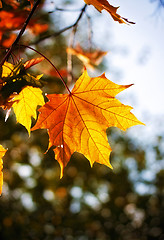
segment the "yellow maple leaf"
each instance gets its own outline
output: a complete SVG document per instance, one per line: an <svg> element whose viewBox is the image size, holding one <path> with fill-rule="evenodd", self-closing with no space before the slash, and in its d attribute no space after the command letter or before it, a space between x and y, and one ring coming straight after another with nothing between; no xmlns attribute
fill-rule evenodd
<svg viewBox="0 0 164 240"><path fill-rule="evenodd" d="M3 172L2 171L3 167L3 163L2 158L5 154L7 150L2 147L4 146L0 145L0 195L2 193L3 179Z"/></svg>
<svg viewBox="0 0 164 240"><path fill-rule="evenodd" d="M134 125L143 124L130 112L132 107L123 104L114 97L119 93L132 85L117 85L106 78L104 74L99 77L90 78L85 70L81 77L77 81L72 91L68 94L53 94L47 95L49 102L39 109L40 114L36 124L32 130L40 129L43 128L48 129L49 137L49 147L54 146L55 157L61 166L61 178L63 175L63 170L69 161L72 154L76 151L83 154L90 162L91 166L92 166L94 162L104 164L109 167L111 167L109 160L111 149L109 145L106 133L106 129L113 126L125 130Z"/></svg>
<svg viewBox="0 0 164 240"><path fill-rule="evenodd" d="M27 86L18 94L20 95L16 95L13 100L14 102L12 106L14 110L16 116L17 122L18 122L24 126L27 130L30 136L31 121L31 117L33 117L35 120L37 116L36 111L37 106L39 105L41 106L45 104L44 99L42 94L42 90L38 88L30 87L32 86Z"/></svg>
<svg viewBox="0 0 164 240"><path fill-rule="evenodd" d="M120 16L117 12L117 9L120 7L115 7L110 4L109 3L107 0L84 0L85 3L89 5L93 5L100 13L103 10L105 10L110 13L110 14L114 20L119 22L120 23L126 23L126 22L134 24L132 23L134 22L127 21L129 20L125 18Z"/></svg>

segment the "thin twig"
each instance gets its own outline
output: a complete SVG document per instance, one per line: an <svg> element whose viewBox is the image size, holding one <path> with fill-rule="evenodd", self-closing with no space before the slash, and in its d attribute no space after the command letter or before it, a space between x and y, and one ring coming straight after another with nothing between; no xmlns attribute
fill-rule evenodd
<svg viewBox="0 0 164 240"><path fill-rule="evenodd" d="M88 24L88 45L91 53L92 45L92 36L93 34L91 24L91 20L90 16L87 16Z"/></svg>
<svg viewBox="0 0 164 240"><path fill-rule="evenodd" d="M83 8L82 7L81 12L78 18L74 24L73 23L73 28L77 28L77 26L85 11L87 7L87 4L85 4Z"/></svg>
<svg viewBox="0 0 164 240"><path fill-rule="evenodd" d="M75 23L72 24L60 30L59 31L52 34L46 35L42 37L41 37L37 40L31 43L30 45L35 45L46 39L50 38L51 37L56 37L60 35L62 33L72 28L75 28L78 24L84 13L86 9L87 5L86 3L83 8L81 10L80 14Z"/></svg>
<svg viewBox="0 0 164 240"><path fill-rule="evenodd" d="M82 10L80 9L71 9L73 10L69 9L65 9L56 7L55 10L57 11L70 12L78 12ZM52 12L51 11L51 13L52 13Z"/></svg>
<svg viewBox="0 0 164 240"><path fill-rule="evenodd" d="M12 51L19 41L25 30L29 22L37 7L41 1L42 0L37 0L32 9L29 15L23 25L23 26L20 31L17 37L14 42L8 50L6 54L2 60L0 64L0 67L3 65L6 60L10 55Z"/></svg>
<svg viewBox="0 0 164 240"><path fill-rule="evenodd" d="M79 16L76 21L73 25L72 28L73 28L71 34L70 38L70 42L69 47L72 48L73 48L74 43L75 39L75 36L78 24L83 15L83 13L84 13L87 6L86 3L83 8L82 8ZM71 83L73 79L72 66L72 55L71 53L67 53L67 73L68 71L67 77L67 81L69 85Z"/></svg>
<svg viewBox="0 0 164 240"><path fill-rule="evenodd" d="M23 45L24 44L19 44L19 47L29 48L31 50L37 53L47 60L55 70L59 76L63 84L66 88L69 93L70 95L71 93L71 92L68 87L60 73L53 63L43 54L35 49L29 46Z"/></svg>

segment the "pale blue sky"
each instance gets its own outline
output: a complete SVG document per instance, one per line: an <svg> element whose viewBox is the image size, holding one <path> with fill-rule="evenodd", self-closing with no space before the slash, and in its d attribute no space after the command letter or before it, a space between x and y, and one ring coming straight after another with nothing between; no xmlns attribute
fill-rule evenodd
<svg viewBox="0 0 164 240"><path fill-rule="evenodd" d="M129 90L130 94L134 93L137 103L137 111L148 112L153 115L160 114L164 114L164 8L158 11L157 10L157 3L151 3L147 0L140 0L134 1L128 0L120 1L111 1L120 6L119 11L120 15L124 16L133 21L137 24L129 26L127 25L112 24L111 29L113 36L113 41L120 46L125 46L128 50L128 54L124 56L114 54L113 59L113 64L119 68L123 69L123 75L121 81L125 83L134 83L135 85Z"/></svg>

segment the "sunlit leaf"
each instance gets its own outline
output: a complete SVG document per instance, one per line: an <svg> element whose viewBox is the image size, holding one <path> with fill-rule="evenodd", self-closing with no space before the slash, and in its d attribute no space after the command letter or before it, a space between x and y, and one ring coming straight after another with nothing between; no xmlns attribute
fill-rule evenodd
<svg viewBox="0 0 164 240"><path fill-rule="evenodd" d="M2 107L5 109L10 109L14 101L13 98L17 94L19 94L24 87L29 86L38 87L42 87L43 83L41 79L42 75L34 76L26 72L26 68L28 68L42 61L45 58L39 58L35 59L32 59L28 61L27 61L24 65L22 61L18 62L18 64L14 65L10 63L6 62L3 64L2 68L2 72L0 82L0 107Z"/></svg>
<svg viewBox="0 0 164 240"><path fill-rule="evenodd" d="M14 100L14 102L12 106L14 110L16 116L17 122L18 122L24 126L27 130L30 136L31 121L31 117L33 117L35 120L37 116L36 111L38 105L42 106L45 103L44 100L41 89L32 87L31 86L27 86L18 94L20 95L16 95L13 100Z"/></svg>
<svg viewBox="0 0 164 240"><path fill-rule="evenodd" d="M133 125L142 124L131 112L132 107L123 104L114 97L119 93L132 85L117 85L106 78L104 74L99 77L90 78L85 70L82 76L77 81L71 93L69 94L57 94L47 95L49 102L39 109L40 112L38 120L36 124L32 130L43 128L48 129L49 139L49 149L52 145L56 147L54 150L56 159L57 159L61 167L61 176L62 178L64 168L69 161L72 154L76 151L83 154L90 161L91 167L94 162L104 164L109 167L111 167L109 160L111 149L109 145L106 133L106 129L113 126L125 130Z"/></svg>
<svg viewBox="0 0 164 240"><path fill-rule="evenodd" d="M45 59L42 57L39 58L37 58L29 60L28 61L24 63L24 68L27 69L39 63Z"/></svg>
<svg viewBox="0 0 164 240"><path fill-rule="evenodd" d="M100 13L103 10L105 10L110 13L110 14L114 20L119 22L120 23L134 23L132 22L131 22L127 19L123 17L122 17L117 13L117 9L120 7L115 7L109 4L110 3L106 0L84 0L86 4L91 5L93 5Z"/></svg>
<svg viewBox="0 0 164 240"><path fill-rule="evenodd" d="M12 34L8 34L10 35L4 39L1 44L3 47L8 48L11 46L16 38L16 34L14 33L10 33Z"/></svg>
<svg viewBox="0 0 164 240"><path fill-rule="evenodd" d="M74 48L67 48L67 53L69 53L73 55L76 55L83 63L85 67L92 69L94 69L94 66L96 66L100 64L103 58L107 53L107 52L102 51L98 49L94 51L90 52L91 51L85 51L80 47L82 46L78 45Z"/></svg>
<svg viewBox="0 0 164 240"><path fill-rule="evenodd" d="M20 9L14 9L10 11L8 11L2 10L0 13L0 27L1 39L3 34L4 33L16 30L21 29L25 21L29 14L29 10L27 9L22 10ZM27 27L28 28L32 31L32 33L37 35L46 31L47 31L48 27L48 25L46 24L36 22L39 20L35 18L33 18L29 23Z"/></svg>
<svg viewBox="0 0 164 240"><path fill-rule="evenodd" d="M2 147L4 146L0 145L0 195L2 193L3 179L3 172L2 171L3 167L3 163L2 159L5 154L7 150Z"/></svg>

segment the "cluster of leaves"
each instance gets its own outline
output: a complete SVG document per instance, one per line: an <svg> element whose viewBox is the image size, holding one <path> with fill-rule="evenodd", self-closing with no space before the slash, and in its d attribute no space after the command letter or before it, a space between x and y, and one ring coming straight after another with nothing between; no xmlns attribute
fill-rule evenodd
<svg viewBox="0 0 164 240"><path fill-rule="evenodd" d="M45 57L31 60L24 63L20 59L15 65L7 61L7 57L14 55L13 50L17 47L16 42L22 37L24 26L22 26L27 16L31 16L34 8L39 5L40 1L30 1L30 7L28 7L28 2L22 5L13 0L13 1L0 2L2 7L9 4L12 10L2 10L0 17L1 18L0 27L2 46L7 46L4 43L4 36L9 30L9 39L12 40L12 31L21 29L16 40L10 47L1 64L0 95L0 105L3 109L7 109L7 118L11 108L13 108L18 122L25 126L30 135L31 117L37 119L37 105L43 106L39 110L40 114L36 123L32 130L41 129L47 129L49 136L49 144L48 149L54 147L55 157L61 168L61 178L63 175L63 170L69 161L71 156L75 151L83 154L89 161L92 167L94 162L100 163L112 168L109 162L109 157L111 149L108 143L106 132L107 128L114 126L124 130L134 125L142 124L131 112L132 107L123 104L114 97L118 94L132 85L119 85L112 82L106 78L104 74L98 77L90 78L87 73L86 69L76 82L71 92L59 72L51 62L60 77L68 92L67 94L50 94L46 95L48 100L45 104L42 90L40 88L44 85L41 79L41 75L35 76L28 73L27 70L34 65L42 61ZM133 23L122 17L117 12L117 8L109 4L107 0L85 0L85 3L89 5L91 4L100 12L103 10L107 10L114 20L120 23ZM89 63L94 61L94 65L98 64L99 60L105 53L100 51L94 55L83 51L82 49L79 51L70 47L66 50L70 54L75 54L85 62L89 58ZM36 23L37 19L33 18L27 26L32 29L35 33L39 34L43 31L47 30L48 26ZM5 151L1 146L3 155ZM10 17L6 19L6 14Z"/></svg>
<svg viewBox="0 0 164 240"><path fill-rule="evenodd" d="M33 1L30 1L31 5L31 7L29 7L28 1L23 1L19 2L15 0L6 0L8 1L3 1L2 0L1 5L0 26L0 43L2 47L8 48L10 47L16 38L16 33L12 31L21 29L30 12L33 5ZM48 30L48 26L47 24L42 22L41 20L36 17L35 16L29 23L27 27L33 35L38 35Z"/></svg>

